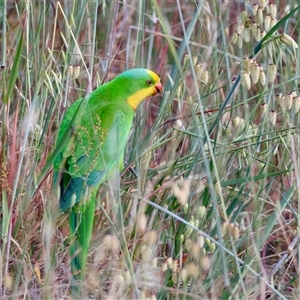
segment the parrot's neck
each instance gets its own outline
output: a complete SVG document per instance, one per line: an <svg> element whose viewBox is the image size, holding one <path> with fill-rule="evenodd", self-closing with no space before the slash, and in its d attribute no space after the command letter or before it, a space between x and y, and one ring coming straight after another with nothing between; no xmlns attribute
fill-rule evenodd
<svg viewBox="0 0 300 300"><path fill-rule="evenodd" d="M133 110L136 110L140 103L146 98L150 96L153 92L153 87L149 87L149 88L142 89L138 91L132 95L127 98L126 101Z"/></svg>

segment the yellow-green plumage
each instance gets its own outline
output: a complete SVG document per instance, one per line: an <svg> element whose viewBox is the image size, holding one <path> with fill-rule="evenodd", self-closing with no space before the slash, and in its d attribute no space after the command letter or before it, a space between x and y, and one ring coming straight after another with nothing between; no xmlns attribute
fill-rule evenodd
<svg viewBox="0 0 300 300"><path fill-rule="evenodd" d="M66 136L68 137L61 151L57 156L54 162L54 188L59 189L59 204L61 211L70 210L69 222L70 226L70 235L74 237L71 247L73 284L73 290L77 292L76 284L84 279L84 273L92 229L97 191L101 183L106 180L108 176L123 168L123 157L133 118L135 109L146 97L154 95L162 90L160 79L154 72L144 69L133 69L124 72L111 81L101 86L88 96L73 103L66 113L60 126L57 141L59 145Z"/></svg>

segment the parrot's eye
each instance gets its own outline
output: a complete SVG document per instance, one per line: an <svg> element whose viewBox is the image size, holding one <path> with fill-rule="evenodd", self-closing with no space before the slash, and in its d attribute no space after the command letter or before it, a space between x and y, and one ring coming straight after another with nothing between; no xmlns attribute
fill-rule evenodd
<svg viewBox="0 0 300 300"><path fill-rule="evenodd" d="M147 85L151 85L152 83L152 81L151 80L147 80L146 83Z"/></svg>

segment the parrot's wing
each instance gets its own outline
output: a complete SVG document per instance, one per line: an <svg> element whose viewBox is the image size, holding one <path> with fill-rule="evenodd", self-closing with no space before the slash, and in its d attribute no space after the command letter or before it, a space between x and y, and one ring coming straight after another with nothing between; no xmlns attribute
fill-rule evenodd
<svg viewBox="0 0 300 300"><path fill-rule="evenodd" d="M108 177L112 169L122 163L123 159L123 155L132 121L133 113L128 115L127 111L114 104L110 104L92 113L86 112L81 122L77 122L72 129L71 136L72 144L67 143L65 150L61 154L60 162L64 162L60 184L61 195L60 196L60 207L63 212L83 199L85 199L89 188L96 188Z"/></svg>

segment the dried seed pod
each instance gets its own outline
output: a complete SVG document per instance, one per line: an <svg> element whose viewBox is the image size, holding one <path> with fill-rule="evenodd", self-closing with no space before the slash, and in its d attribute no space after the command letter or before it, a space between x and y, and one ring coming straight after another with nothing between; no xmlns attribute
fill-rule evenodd
<svg viewBox="0 0 300 300"><path fill-rule="evenodd" d="M273 17L272 16L270 26L271 28L276 25L277 21L277 19Z"/></svg>
<svg viewBox="0 0 300 300"><path fill-rule="evenodd" d="M199 274L199 268L196 264L192 263L188 263L186 268L187 270L188 277L191 277L196 278Z"/></svg>
<svg viewBox="0 0 300 300"><path fill-rule="evenodd" d="M232 36L232 43L235 44L237 43L238 39L238 33L235 31Z"/></svg>
<svg viewBox="0 0 300 300"><path fill-rule="evenodd" d="M194 67L197 63L198 59L198 57L196 55L193 55L192 59Z"/></svg>
<svg viewBox="0 0 300 300"><path fill-rule="evenodd" d="M273 18L276 18L277 12L277 7L275 3L269 3L268 8L268 10L270 14Z"/></svg>
<svg viewBox="0 0 300 300"><path fill-rule="evenodd" d="M229 229L228 231L229 227L229 223L230 222L226 221L222 224L222 232L224 236L228 235L229 231L228 233Z"/></svg>
<svg viewBox="0 0 300 300"><path fill-rule="evenodd" d="M270 14L266 15L264 22L264 27L266 31L269 31L271 22L271 18L272 18Z"/></svg>
<svg viewBox="0 0 300 300"><path fill-rule="evenodd" d="M258 43L261 39L261 29L258 25L256 34L255 39Z"/></svg>
<svg viewBox="0 0 300 300"><path fill-rule="evenodd" d="M252 61L254 62L250 64L250 73L253 83L256 84L258 82L259 78L260 68L258 64L254 61Z"/></svg>
<svg viewBox="0 0 300 300"><path fill-rule="evenodd" d="M293 98L297 96L297 92L298 91L295 90L291 91L291 93Z"/></svg>
<svg viewBox="0 0 300 300"><path fill-rule="evenodd" d="M262 25L264 20L263 19L263 9L260 7L259 6L256 16L256 23L259 23L257 24Z"/></svg>
<svg viewBox="0 0 300 300"><path fill-rule="evenodd" d="M215 186L215 190L217 194L217 195L222 196L222 188L219 181L217 181L216 183L215 181L214 188Z"/></svg>
<svg viewBox="0 0 300 300"><path fill-rule="evenodd" d="M293 91L289 92L288 92L285 97L286 105L287 110L291 110L291 109L293 105L293 97L294 99Z"/></svg>
<svg viewBox="0 0 300 300"><path fill-rule="evenodd" d="M244 24L244 23L248 18L248 13L246 11L242 11L240 15L241 23Z"/></svg>
<svg viewBox="0 0 300 300"><path fill-rule="evenodd" d="M200 81L202 77L203 71L204 71L201 64L197 64L195 67L196 76L198 81Z"/></svg>
<svg viewBox="0 0 300 300"><path fill-rule="evenodd" d="M300 106L300 98L299 96L295 96L293 99L294 105L294 112L295 114L299 112Z"/></svg>
<svg viewBox="0 0 300 300"><path fill-rule="evenodd" d="M216 248L216 246L214 242L210 242L209 247L210 252L215 252Z"/></svg>
<svg viewBox="0 0 300 300"><path fill-rule="evenodd" d="M200 219L203 218L206 213L206 207L202 205L200 205L197 209L197 215Z"/></svg>
<svg viewBox="0 0 300 300"><path fill-rule="evenodd" d="M259 0L258 7L259 5L259 9L260 7L263 11L265 9L267 2L267 0Z"/></svg>
<svg viewBox="0 0 300 300"><path fill-rule="evenodd" d="M197 242L199 247L202 248L204 247L204 237L200 234L198 234L197 237Z"/></svg>
<svg viewBox="0 0 300 300"><path fill-rule="evenodd" d="M268 66L267 73L268 79L270 83L273 83L275 81L277 70L277 68L275 64L269 64Z"/></svg>
<svg viewBox="0 0 300 300"><path fill-rule="evenodd" d="M244 27L251 27L253 22L252 23L252 19L253 18L249 17L246 19L245 20L243 23Z"/></svg>
<svg viewBox="0 0 300 300"><path fill-rule="evenodd" d="M237 29L238 30L236 30L238 34L242 34L243 32L244 25L242 24L240 24Z"/></svg>
<svg viewBox="0 0 300 300"><path fill-rule="evenodd" d="M252 12L253 16L256 16L258 9L258 3L254 3L252 7Z"/></svg>
<svg viewBox="0 0 300 300"><path fill-rule="evenodd" d="M141 214L138 214L136 222L137 231L139 234L143 234L146 231L147 227L147 218L145 214L143 213L139 213Z"/></svg>
<svg viewBox="0 0 300 300"><path fill-rule="evenodd" d="M276 111L272 110L270 110L269 113L269 118L272 125L275 126L276 124L277 115Z"/></svg>
<svg viewBox="0 0 300 300"><path fill-rule="evenodd" d="M239 48L242 48L243 44L243 39L241 34L238 35L238 39L237 43Z"/></svg>
<svg viewBox="0 0 300 300"><path fill-rule="evenodd" d="M238 226L235 225L232 230L232 235L235 240L238 240L240 236L240 231L238 227Z"/></svg>
<svg viewBox="0 0 300 300"><path fill-rule="evenodd" d="M258 26L256 22L252 23L252 24L251 28L253 37L256 39L257 32L257 28Z"/></svg>
<svg viewBox="0 0 300 300"><path fill-rule="evenodd" d="M67 69L67 73L71 78L73 75L73 66L71 65L69 65Z"/></svg>
<svg viewBox="0 0 300 300"><path fill-rule="evenodd" d="M260 65L259 80L262 86L263 84L263 87L266 83L266 79L264 71L261 65Z"/></svg>
<svg viewBox="0 0 300 300"><path fill-rule="evenodd" d="M265 37L266 33L266 31L265 30L261 30L260 37L262 39Z"/></svg>
<svg viewBox="0 0 300 300"><path fill-rule="evenodd" d="M185 238L188 238L192 233L194 229L192 228L194 227L187 226L185 229ZM195 225L194 220L192 217L189 221L190 225L193 226Z"/></svg>
<svg viewBox="0 0 300 300"><path fill-rule="evenodd" d="M298 44L296 43L292 37L284 33L280 36L280 41L285 44L289 46L291 46L295 49L299 48L298 47Z"/></svg>
<svg viewBox="0 0 300 300"><path fill-rule="evenodd" d="M188 277L187 269L185 268L183 268L180 272L180 276L181 280L185 283L187 281Z"/></svg>
<svg viewBox="0 0 300 300"><path fill-rule="evenodd" d="M78 65L76 66L74 66L73 71L73 79L77 79L80 73L80 66Z"/></svg>
<svg viewBox="0 0 300 300"><path fill-rule="evenodd" d="M267 103L263 103L260 108L261 108L261 112L263 116L267 111L267 107L268 107Z"/></svg>
<svg viewBox="0 0 300 300"><path fill-rule="evenodd" d="M207 255L203 255L202 257L201 255L200 261L199 261L201 269L206 270L208 270L211 264L210 259Z"/></svg>
<svg viewBox="0 0 300 300"><path fill-rule="evenodd" d="M242 69L245 71L249 73L250 71L250 62L249 57L244 57L242 61Z"/></svg>
<svg viewBox="0 0 300 300"><path fill-rule="evenodd" d="M251 83L250 74L247 72L243 70L241 72L241 81L242 85L246 87L249 90L251 87Z"/></svg>
<svg viewBox="0 0 300 300"><path fill-rule="evenodd" d="M251 31L251 27L249 26L245 26L243 32L243 38L245 42L249 42L250 40Z"/></svg>
<svg viewBox="0 0 300 300"><path fill-rule="evenodd" d="M207 85L208 83L209 78L209 74L207 70L203 71L201 78L201 81L205 84Z"/></svg>
<svg viewBox="0 0 300 300"><path fill-rule="evenodd" d="M279 93L275 95L275 100L278 102L280 106L282 111L284 112L286 111L286 107L285 98L281 93Z"/></svg>

